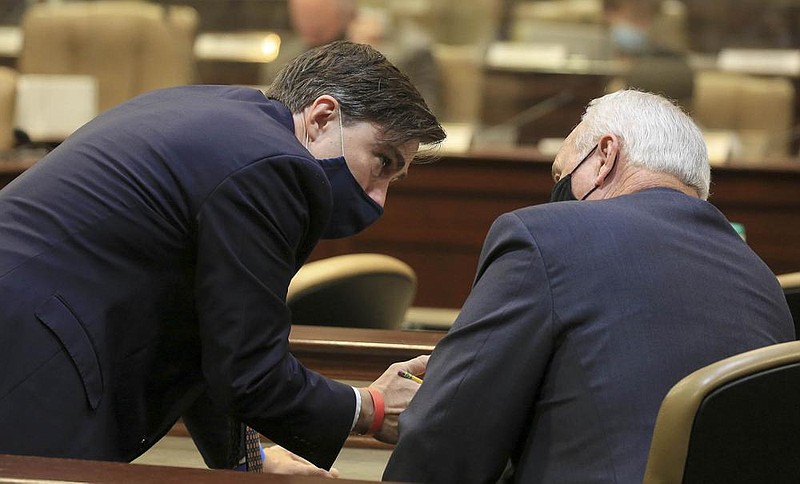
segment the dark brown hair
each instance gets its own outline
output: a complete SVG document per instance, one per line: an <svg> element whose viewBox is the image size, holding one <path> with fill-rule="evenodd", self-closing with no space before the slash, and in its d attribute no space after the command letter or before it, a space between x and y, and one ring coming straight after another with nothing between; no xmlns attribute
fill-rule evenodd
<svg viewBox="0 0 800 484"><path fill-rule="evenodd" d="M411 140L430 145L440 143L446 136L442 127L408 77L401 72L380 53L370 46L346 41L337 41L310 50L298 56L282 69L266 92L267 96L283 103L294 113L300 112L321 95L330 95L340 103L343 122L366 121L377 125L381 131L383 141L394 144L402 144Z"/></svg>

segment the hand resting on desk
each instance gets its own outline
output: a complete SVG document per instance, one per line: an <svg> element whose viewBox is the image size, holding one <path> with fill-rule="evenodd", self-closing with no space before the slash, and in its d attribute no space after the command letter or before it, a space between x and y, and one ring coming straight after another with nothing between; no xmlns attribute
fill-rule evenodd
<svg viewBox="0 0 800 484"><path fill-rule="evenodd" d="M265 454L263 472L277 474L306 475L333 478L338 478L339 472L334 467L329 471L319 468L307 460L277 445L264 448Z"/></svg>

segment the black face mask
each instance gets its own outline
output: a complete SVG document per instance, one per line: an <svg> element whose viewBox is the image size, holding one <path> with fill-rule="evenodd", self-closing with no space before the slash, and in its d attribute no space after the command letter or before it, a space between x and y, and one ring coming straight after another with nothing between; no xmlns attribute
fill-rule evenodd
<svg viewBox="0 0 800 484"><path fill-rule="evenodd" d="M572 175L594 152L599 147L596 144L590 151L575 167L569 174L562 176L554 186L551 193L550 202L569 201L577 200L573 193L571 185L571 179ZM584 200L594 191L599 187L595 185L591 190L584 195L580 200Z"/></svg>
<svg viewBox="0 0 800 484"><path fill-rule="evenodd" d="M363 189L356 180L349 168L343 156L334 158L318 160L324 171L330 183L333 197L333 210L329 221L321 236L324 239L336 239L353 235L361 231L376 221L383 213L383 208L365 193Z"/></svg>
<svg viewBox="0 0 800 484"><path fill-rule="evenodd" d="M337 239L353 235L358 233L379 219L383 213L383 207L372 199L364 190L355 178L346 161L344 154L344 142L342 120L342 115L338 116L342 150L342 156L317 160L323 169L330 184L333 201L332 212L327 225L321 235L321 239ZM306 138L304 146L308 149L308 134L306 131Z"/></svg>

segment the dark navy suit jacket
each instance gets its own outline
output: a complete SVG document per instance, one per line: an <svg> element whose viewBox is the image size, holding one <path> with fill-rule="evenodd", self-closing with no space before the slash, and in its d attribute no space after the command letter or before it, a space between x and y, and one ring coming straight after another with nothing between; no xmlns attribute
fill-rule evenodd
<svg viewBox="0 0 800 484"><path fill-rule="evenodd" d="M719 211L706 202L670 189L652 189L603 201L554 203L527 208L500 217L491 228L482 251L475 285L454 326L432 353L423 385L400 419L400 438L384 474L387 480L464 483L497 481L510 459L514 472L510 480L527 483L634 483L642 480L656 414L665 394L678 380L704 365L745 350L794 339L792 320L775 276L739 237Z"/></svg>
<svg viewBox="0 0 800 484"><path fill-rule="evenodd" d="M0 452L129 461L146 450L204 395L210 395L213 407L256 428L267 437L324 467L331 465L350 429L355 409L353 389L304 369L288 352L289 314L284 301L289 281L315 245L330 215L332 198L322 167L295 138L291 113L253 88L196 86L169 89L144 95L96 117L0 193Z"/></svg>

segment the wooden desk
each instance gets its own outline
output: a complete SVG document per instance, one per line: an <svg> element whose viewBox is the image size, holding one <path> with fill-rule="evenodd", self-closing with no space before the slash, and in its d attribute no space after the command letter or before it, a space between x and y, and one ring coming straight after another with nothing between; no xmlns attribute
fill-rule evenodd
<svg viewBox="0 0 800 484"><path fill-rule="evenodd" d="M0 482L36 482L41 484L56 483L60 484L85 482L102 483L170 483L181 484L189 482L200 484L216 484L220 482L250 483L265 482L284 484L308 484L329 482L326 478L261 474L242 472L121 463L68 459L62 459L22 456L0 455ZM337 483L358 483L363 481L336 479Z"/></svg>
<svg viewBox="0 0 800 484"><path fill-rule="evenodd" d="M392 363L407 360L423 354L429 354L445 333L441 332L346 328L296 325L292 327L289 339L290 351L305 366L330 378L355 381L375 381Z"/></svg>
<svg viewBox="0 0 800 484"><path fill-rule="evenodd" d="M0 189L6 185L12 180L21 174L25 170L34 164L43 154L38 156L16 155L9 153L4 156L0 154Z"/></svg>
<svg viewBox="0 0 800 484"><path fill-rule="evenodd" d="M288 342L292 354L306 367L330 378L355 382L373 382L393 363L410 359L423 354L429 354L445 333L436 331L391 330L293 325ZM376 441L371 436L349 436L346 446L355 447L389 449L393 446ZM170 431L171 436L188 436L189 434L182 422L178 422Z"/></svg>
<svg viewBox="0 0 800 484"><path fill-rule="evenodd" d="M483 125L491 127L506 123L527 108L542 104L559 96L567 96L554 109L544 112L540 116L518 125L516 143L522 145L535 145L541 138L565 137L580 119L589 101L602 95L611 78L610 71L588 71L577 74L571 71L508 69L485 67L484 72L484 87L481 94L481 106L480 119Z"/></svg>

